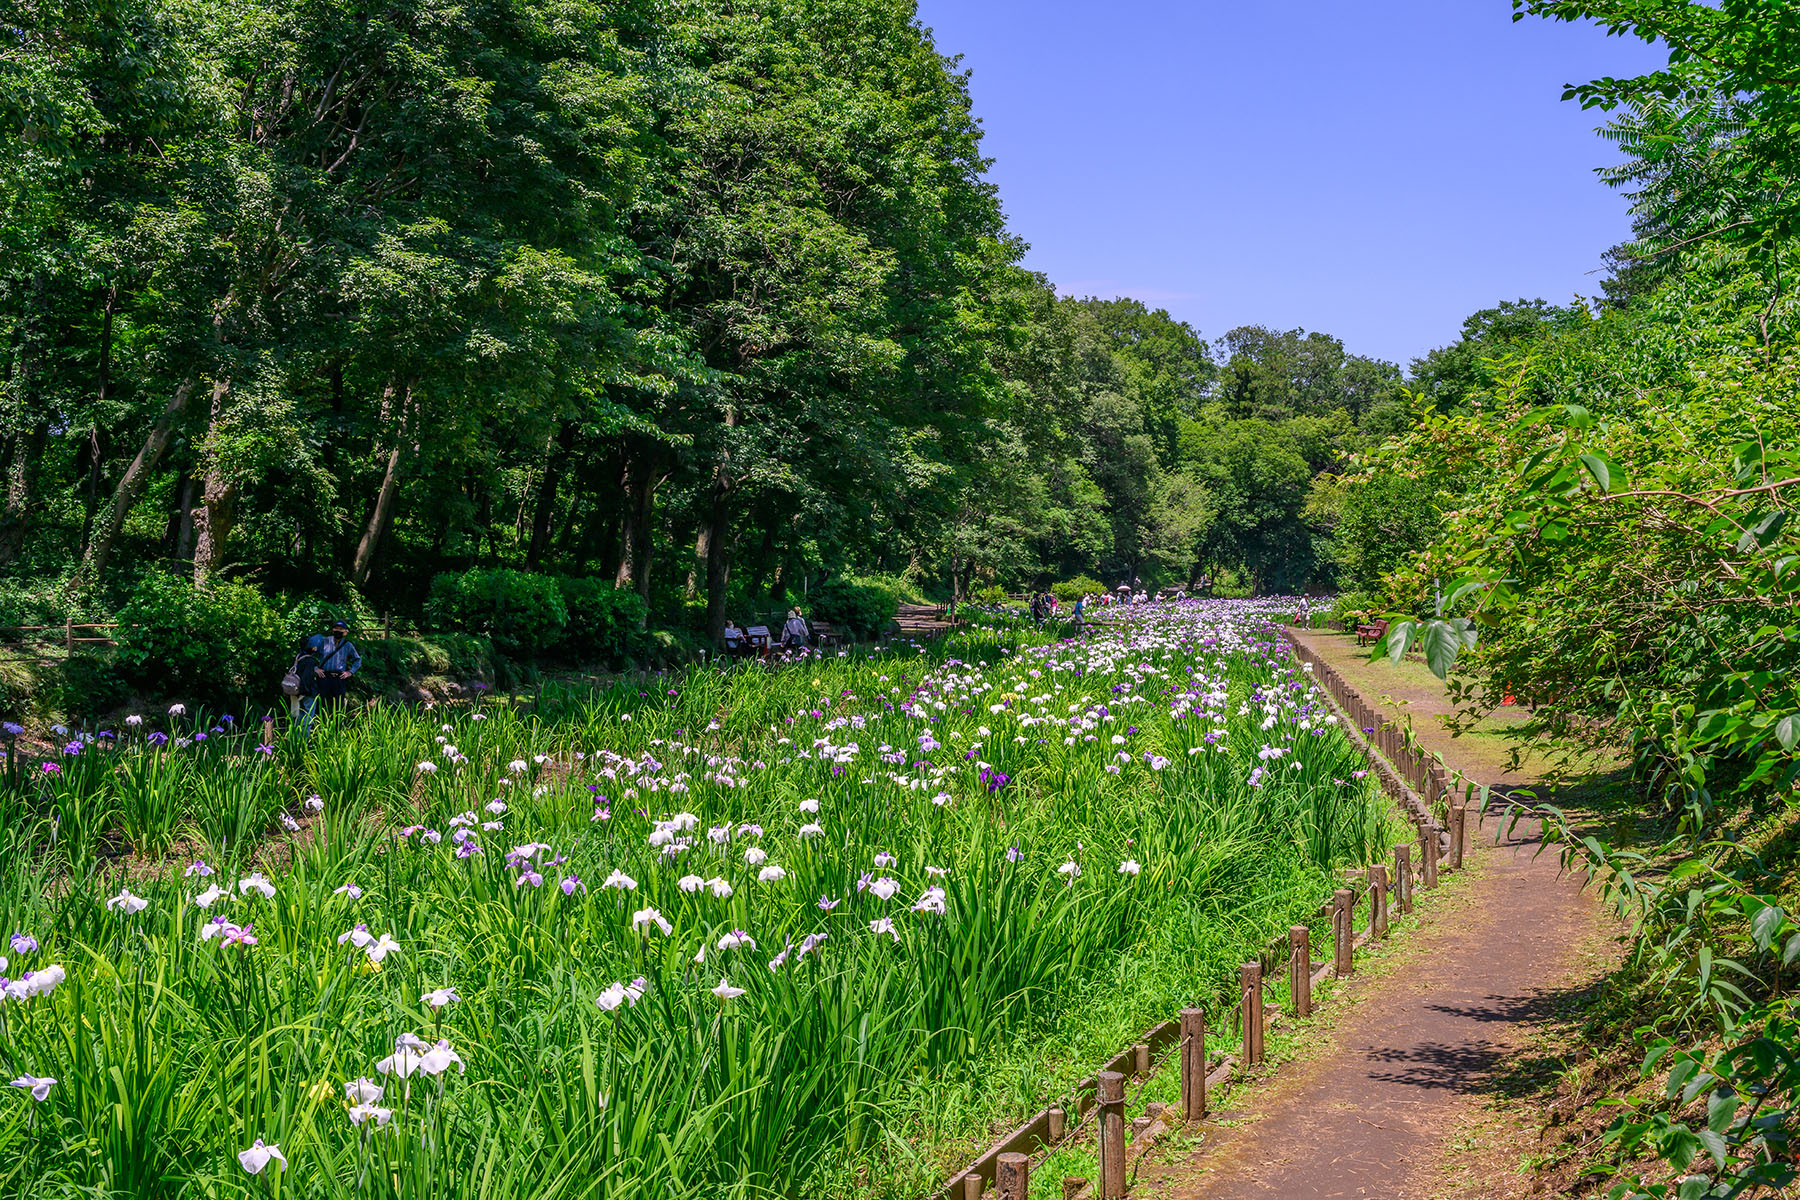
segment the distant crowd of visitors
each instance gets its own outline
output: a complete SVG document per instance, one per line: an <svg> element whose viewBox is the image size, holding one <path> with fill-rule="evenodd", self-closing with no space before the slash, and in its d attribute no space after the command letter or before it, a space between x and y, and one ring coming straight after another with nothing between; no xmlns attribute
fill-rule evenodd
<svg viewBox="0 0 1800 1200"><path fill-rule="evenodd" d="M320 706L341 702L364 662L351 636L348 621L331 618L321 632L306 636L281 686L290 703L290 717L300 722L308 737ZM736 657L810 648L816 639L814 630L797 606L789 609L777 635L761 624L747 628L728 618L722 632L726 655ZM1076 599L1067 617L1079 628L1091 600L1101 607L1147 603L1149 598L1137 579L1095 597L1083 596ZM1040 622L1062 616L1062 602L1049 590L1033 592L1028 607L1033 619Z"/></svg>

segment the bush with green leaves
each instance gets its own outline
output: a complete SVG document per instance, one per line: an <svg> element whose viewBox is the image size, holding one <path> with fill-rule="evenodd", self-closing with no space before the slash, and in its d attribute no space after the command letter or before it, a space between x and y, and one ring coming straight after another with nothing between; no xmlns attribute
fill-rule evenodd
<svg viewBox="0 0 1800 1200"><path fill-rule="evenodd" d="M1059 601L1072 602L1085 597L1102 595L1110 590L1101 581L1085 575L1079 575L1071 579L1053 584L1050 591Z"/></svg>
<svg viewBox="0 0 1800 1200"><path fill-rule="evenodd" d="M434 578L426 608L426 620L439 628L487 636L501 653L526 658L547 652L563 638L569 617L560 586L552 576L501 568L474 568L460 573L443 573Z"/></svg>
<svg viewBox="0 0 1800 1200"><path fill-rule="evenodd" d="M137 691L155 695L178 695L219 701L273 693L294 649L284 618L270 601L248 584L223 580L201 589L185 578L159 572L146 575L118 615L116 662L120 680Z"/></svg>
<svg viewBox="0 0 1800 1200"><path fill-rule="evenodd" d="M843 628L860 640L878 636L895 617L898 605L892 594L882 587L856 582L841 575L828 580L811 591L809 598L812 618Z"/></svg>
<svg viewBox="0 0 1800 1200"><path fill-rule="evenodd" d="M363 657L362 678L367 686L382 694L400 692L434 678L464 682L494 682L499 676L491 642L477 635L450 632L416 636L394 636L357 642Z"/></svg>
<svg viewBox="0 0 1800 1200"><path fill-rule="evenodd" d="M642 655L645 644L643 629L646 618L646 604L635 590L616 587L611 580L597 577L562 576L557 581L567 613L567 623L558 649L566 657L578 663L617 666Z"/></svg>

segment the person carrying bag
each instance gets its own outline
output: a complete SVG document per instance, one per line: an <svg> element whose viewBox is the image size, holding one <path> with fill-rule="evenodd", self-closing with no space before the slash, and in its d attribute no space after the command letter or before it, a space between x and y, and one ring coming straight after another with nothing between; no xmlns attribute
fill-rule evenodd
<svg viewBox="0 0 1800 1200"><path fill-rule="evenodd" d="M290 669L281 679L281 690L290 701L290 718L298 718L303 699L312 696L316 690L316 672L318 668L318 655L325 641L323 635L314 634L306 638Z"/></svg>

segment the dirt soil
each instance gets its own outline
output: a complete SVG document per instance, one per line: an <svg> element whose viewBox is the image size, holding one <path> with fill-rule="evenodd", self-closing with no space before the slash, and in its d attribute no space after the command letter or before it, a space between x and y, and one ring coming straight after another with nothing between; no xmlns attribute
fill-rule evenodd
<svg viewBox="0 0 1800 1200"><path fill-rule="evenodd" d="M1503 822L1489 815L1465 875L1427 901L1415 931L1372 957L1371 968L1337 993L1319 1023L1319 1046L1240 1094L1239 1109L1207 1124L1198 1148L1144 1167L1132 1195L1172 1200L1331 1197L1449 1200L1541 1195L1546 1182L1529 1171L1530 1161L1545 1152L1543 1099L1560 1075L1584 1059L1573 1018L1618 960L1617 932L1593 895L1560 873L1554 851L1539 856L1536 830L1521 827L1495 843ZM1436 680L1404 665L1371 664L1347 637L1312 631L1302 635L1372 702L1409 714L1422 741L1480 782L1500 787L1531 786L1532 771L1504 772L1504 736L1451 739L1434 718L1450 708Z"/></svg>

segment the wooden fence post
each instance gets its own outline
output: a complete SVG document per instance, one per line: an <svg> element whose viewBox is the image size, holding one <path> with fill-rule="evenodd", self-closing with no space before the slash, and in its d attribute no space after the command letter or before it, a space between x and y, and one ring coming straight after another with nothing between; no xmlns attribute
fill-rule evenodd
<svg viewBox="0 0 1800 1200"><path fill-rule="evenodd" d="M1382 864L1372 864L1367 868L1371 891L1371 936L1375 939L1384 939L1388 931L1388 869Z"/></svg>
<svg viewBox="0 0 1800 1200"><path fill-rule="evenodd" d="M1150 1072L1150 1047L1145 1043L1140 1043L1133 1046L1134 1060L1134 1076L1140 1080L1148 1077Z"/></svg>
<svg viewBox="0 0 1800 1200"><path fill-rule="evenodd" d="M998 1156L997 1177L997 1189L1002 1200L1028 1200L1029 1188L1030 1156L1018 1153L1006 1153Z"/></svg>
<svg viewBox="0 0 1800 1200"><path fill-rule="evenodd" d="M1448 810L1450 839L1449 856L1449 866L1452 871L1462 869L1464 854L1464 836L1466 821L1466 812L1460 804L1453 804Z"/></svg>
<svg viewBox="0 0 1800 1200"><path fill-rule="evenodd" d="M1260 1065L1263 1060L1264 1022L1264 1010L1262 988L1262 966L1260 961L1243 964L1241 968L1243 991L1242 1027L1243 1031L1242 1043L1243 1059L1246 1067Z"/></svg>
<svg viewBox="0 0 1800 1200"><path fill-rule="evenodd" d="M1422 836L1422 885L1427 889L1434 889L1438 884L1438 866L1440 849L1438 841L1438 832L1435 827L1429 825L1424 828Z"/></svg>
<svg viewBox="0 0 1800 1200"><path fill-rule="evenodd" d="M1354 902L1354 892L1349 889L1337 889L1334 894L1334 973L1339 979L1353 974L1353 939L1354 935L1352 922Z"/></svg>
<svg viewBox="0 0 1800 1200"><path fill-rule="evenodd" d="M1066 1131L1066 1111L1059 1107L1052 1107L1047 1110L1048 1141L1052 1146L1062 1140Z"/></svg>
<svg viewBox="0 0 1800 1200"><path fill-rule="evenodd" d="M1100 1200L1124 1200L1126 1185L1124 1098L1124 1076L1119 1072L1103 1071L1098 1074Z"/></svg>
<svg viewBox="0 0 1800 1200"><path fill-rule="evenodd" d="M984 1184L983 1178L979 1173L971 1172L962 1178L962 1193L960 1197L956 1197L952 1200L982 1200Z"/></svg>
<svg viewBox="0 0 1800 1200"><path fill-rule="evenodd" d="M1290 996L1295 1016L1299 1018L1309 1017L1312 1011L1311 988L1310 932L1307 926L1295 925L1290 928Z"/></svg>
<svg viewBox="0 0 1800 1200"><path fill-rule="evenodd" d="M1402 915L1410 914L1413 908L1412 879L1410 856L1410 843L1402 842L1394 846L1395 871L1399 902L1399 910Z"/></svg>
<svg viewBox="0 0 1800 1200"><path fill-rule="evenodd" d="M1207 1106L1206 1087L1205 1020L1203 1009L1183 1009L1180 1015L1182 1048L1181 1093L1184 1118L1190 1122L1205 1119Z"/></svg>
<svg viewBox="0 0 1800 1200"><path fill-rule="evenodd" d="M1088 1187L1089 1181L1086 1177L1065 1177L1062 1187L1063 1200L1072 1200Z"/></svg>

